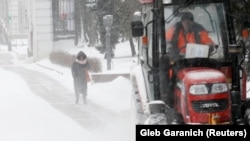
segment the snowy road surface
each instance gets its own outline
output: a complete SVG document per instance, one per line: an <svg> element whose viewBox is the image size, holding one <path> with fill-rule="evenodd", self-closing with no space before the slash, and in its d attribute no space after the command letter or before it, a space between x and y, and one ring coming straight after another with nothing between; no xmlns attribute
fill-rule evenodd
<svg viewBox="0 0 250 141"><path fill-rule="evenodd" d="M0 73L1 77L0 82L1 87L0 104L0 109L1 113L0 118L0 140L3 141L58 141L76 141L81 140L92 141L96 141L100 140L105 141L134 141L133 131L134 127L131 123L129 111L117 112L102 106L98 103L98 98L95 102L89 98L88 105L79 104L79 105L74 104L75 97L71 90L62 85L60 81L38 71L24 67L21 65L6 65L12 62L6 62L9 58L4 62L0 63ZM103 89L103 93L109 89L113 89L111 85L100 84L92 87L93 92L97 89L107 87L106 89ZM122 99L112 97L114 102Z"/></svg>

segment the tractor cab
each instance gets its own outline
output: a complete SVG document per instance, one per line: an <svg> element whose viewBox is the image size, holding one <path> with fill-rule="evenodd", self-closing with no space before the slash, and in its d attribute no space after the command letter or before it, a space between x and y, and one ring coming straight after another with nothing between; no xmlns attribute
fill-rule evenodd
<svg viewBox="0 0 250 141"><path fill-rule="evenodd" d="M242 65L245 54L245 47L243 43L236 40L235 30L230 8L229 1L215 0L185 0L139 0L142 4L142 9L134 14L133 20L131 25L132 29L132 36L138 37L138 44L139 52L137 66L132 69L131 77L136 101L136 114L140 115L140 122L154 123L158 122L168 124L174 123L181 124L236 124L249 123L250 119L250 103L246 96L246 73Z"/></svg>
<svg viewBox="0 0 250 141"><path fill-rule="evenodd" d="M181 10L176 10L179 6L170 6L164 9L166 38L167 46L166 44L167 50L170 56L174 53L173 60L194 59L205 58L214 59L220 61L226 60L224 52L225 48L228 46L227 42L222 39L223 35L227 34L225 28L226 30L225 18L222 4L213 3L208 5L204 4L191 5L187 7L182 8ZM176 52L171 52L171 49L177 47ZM188 25L187 29L183 28Z"/></svg>

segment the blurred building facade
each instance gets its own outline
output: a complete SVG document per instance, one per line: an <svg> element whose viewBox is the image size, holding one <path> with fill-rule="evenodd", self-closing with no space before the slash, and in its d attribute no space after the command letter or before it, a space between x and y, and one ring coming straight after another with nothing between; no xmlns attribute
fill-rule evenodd
<svg viewBox="0 0 250 141"><path fill-rule="evenodd" d="M28 56L33 58L34 61L37 61L49 56L49 55L53 50L53 31L52 10L52 0L26 0L28 7L28 35Z"/></svg>
<svg viewBox="0 0 250 141"><path fill-rule="evenodd" d="M8 5L9 5L7 0L0 0L0 42L1 44L5 44L7 45L9 50L11 51L10 37L9 32L9 24L11 20L10 21L9 14L9 9Z"/></svg>
<svg viewBox="0 0 250 141"><path fill-rule="evenodd" d="M62 39L74 38L75 30L74 14L75 0L0 0L0 22L4 21L5 25L8 30L8 34L12 41L12 45L15 45L15 39L27 39L27 47L28 45L27 55L35 61L37 61L49 56L50 53L53 52L53 45L55 41Z"/></svg>

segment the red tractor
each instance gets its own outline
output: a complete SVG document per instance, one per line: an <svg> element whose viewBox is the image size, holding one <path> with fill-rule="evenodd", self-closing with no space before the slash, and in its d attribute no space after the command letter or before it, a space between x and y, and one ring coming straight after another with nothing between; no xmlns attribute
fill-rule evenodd
<svg viewBox="0 0 250 141"><path fill-rule="evenodd" d="M130 75L133 87L133 107L135 114L136 124L182 124L199 125L222 124L233 124L235 125L250 124L250 99L248 99L246 89L246 72L242 65L245 58L245 48L244 43L237 38L234 22L230 6L230 1L226 0L145 0L139 0L142 4L141 11L135 12L133 18L131 25L133 37L138 37L138 58L132 69ZM182 19L182 15L187 12L193 15L193 20L197 22L206 30L209 37L213 42L213 47L199 43L187 43L184 48L186 52L184 55L180 55L181 49L177 51L174 56L178 58L173 62L170 56L173 56L169 49L177 44L171 44L167 42L166 31Z"/></svg>

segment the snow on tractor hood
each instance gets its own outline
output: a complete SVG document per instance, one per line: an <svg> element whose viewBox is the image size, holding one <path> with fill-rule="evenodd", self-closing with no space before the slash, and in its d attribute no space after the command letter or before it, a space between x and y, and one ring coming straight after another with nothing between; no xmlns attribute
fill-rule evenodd
<svg viewBox="0 0 250 141"><path fill-rule="evenodd" d="M226 82L226 78L224 74L220 71L215 69L203 67L199 68L188 68L182 69L182 70L178 72L178 79L183 81L186 85L188 83L192 84L211 83Z"/></svg>

